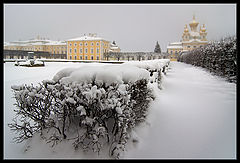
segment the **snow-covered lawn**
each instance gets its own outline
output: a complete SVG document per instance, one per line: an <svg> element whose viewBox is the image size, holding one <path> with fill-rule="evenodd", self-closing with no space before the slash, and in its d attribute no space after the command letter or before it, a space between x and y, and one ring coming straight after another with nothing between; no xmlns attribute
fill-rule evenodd
<svg viewBox="0 0 240 163"><path fill-rule="evenodd" d="M211 75L203 69L182 63L172 62L169 64L171 68L163 79L163 89L159 90L156 85L152 85L155 91L157 98L151 105L146 123L143 124L135 129L136 135L139 139L138 143L129 143L127 150L123 158L216 158L236 158L236 84L229 83L220 78ZM47 148L44 142L40 144L35 144L28 153L23 153L24 144L16 144L11 142L14 135L7 126L11 121L14 116L13 112L15 99L12 98L11 85L29 84L31 83L36 84L46 79L51 79L60 70L67 67L77 67L85 65L107 65L102 63L62 63L46 62L44 67L35 67L31 68L25 67L15 67L13 63L4 63L4 158L74 158L97 158L97 156L89 156L74 152L70 146L64 146L64 143L53 151ZM103 155L100 155L101 158L107 158Z"/></svg>
<svg viewBox="0 0 240 163"><path fill-rule="evenodd" d="M182 63L176 62L171 62L171 68L168 72L163 81L163 90L157 90L157 98L150 109L151 110L148 119L150 126L146 125L137 130L137 134L140 140L137 147L130 150L126 153L125 158L236 158L236 84L226 82L222 79L211 75L203 69Z"/></svg>

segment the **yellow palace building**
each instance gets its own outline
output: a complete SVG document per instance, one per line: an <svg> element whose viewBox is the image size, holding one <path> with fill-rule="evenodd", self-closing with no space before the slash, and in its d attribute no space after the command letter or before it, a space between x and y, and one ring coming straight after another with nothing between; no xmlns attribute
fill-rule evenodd
<svg viewBox="0 0 240 163"><path fill-rule="evenodd" d="M193 15L193 20L189 23L190 29L189 31L187 24L185 25L183 34L182 35L182 40L181 42L177 42L171 43L167 46L167 51L169 55L170 53L170 59L173 60L177 60L177 56L182 52L184 52L192 50L196 48L201 47L207 44L208 42L206 38L207 34L205 26L205 24L201 25L199 31L197 29L199 22L198 23L195 19L195 15Z"/></svg>
<svg viewBox="0 0 240 163"><path fill-rule="evenodd" d="M84 35L84 36L71 39L67 40L67 59L72 60L103 60L103 54L107 52L109 52L110 46L110 42L100 37L97 37L96 34L93 34L89 33L89 35Z"/></svg>

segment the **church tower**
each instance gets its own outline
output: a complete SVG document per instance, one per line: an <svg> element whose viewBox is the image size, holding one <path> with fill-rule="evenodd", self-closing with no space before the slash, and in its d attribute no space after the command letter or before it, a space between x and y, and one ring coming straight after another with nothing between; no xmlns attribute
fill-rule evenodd
<svg viewBox="0 0 240 163"><path fill-rule="evenodd" d="M202 29L200 26L200 30L199 34L200 32L200 37L201 41L207 41L206 37L207 33L206 31L205 24L203 24Z"/></svg>
<svg viewBox="0 0 240 163"><path fill-rule="evenodd" d="M197 27L199 23L195 20L195 15L193 15L193 20L191 21L189 25L191 29L191 31L196 32L197 32Z"/></svg>
<svg viewBox="0 0 240 163"><path fill-rule="evenodd" d="M205 26L205 24L201 25L199 31L198 28L199 22L195 20L195 15L193 15L193 19L192 20L189 24L190 29L189 29L187 24L185 24L184 30L182 34L182 39L180 42L176 42L170 43L169 44L167 47L167 53L171 55L170 56L171 60L176 60L178 54L192 50L196 48L202 47L208 44L207 37L206 39L207 34Z"/></svg>
<svg viewBox="0 0 240 163"><path fill-rule="evenodd" d="M190 35L187 25L187 23L184 28L184 31L182 36L182 40L185 41L189 41L190 37Z"/></svg>

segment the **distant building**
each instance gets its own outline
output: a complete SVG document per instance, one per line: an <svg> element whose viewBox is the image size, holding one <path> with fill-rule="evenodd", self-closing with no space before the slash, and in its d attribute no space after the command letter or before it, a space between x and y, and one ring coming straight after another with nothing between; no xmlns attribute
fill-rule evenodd
<svg viewBox="0 0 240 163"><path fill-rule="evenodd" d="M201 25L199 31L197 29L199 22L198 23L195 19L195 15L194 14L193 19L189 24L191 30L190 32L188 28L186 23L183 34L182 35L182 40L181 42L177 42L171 43L167 46L167 52L170 54L171 60L176 60L179 53L184 52L192 50L196 48L201 47L207 44L208 42L206 38L207 34L205 26L205 24Z"/></svg>
<svg viewBox="0 0 240 163"><path fill-rule="evenodd" d="M110 45L109 53L110 52L120 52L121 50L117 45L115 41L113 41Z"/></svg>
<svg viewBox="0 0 240 163"><path fill-rule="evenodd" d="M103 60L103 54L109 52L110 48L110 42L100 37L98 37L96 36L98 35L89 33L89 35L86 35L79 37L67 40L67 59L72 60Z"/></svg>
<svg viewBox="0 0 240 163"><path fill-rule="evenodd" d="M48 52L49 54L49 55L45 57L50 58L59 58L66 59L67 51L67 45L65 41L54 41L44 38L40 38L38 35L36 39L27 40L23 41L19 41L5 42L4 45L4 50L13 51L17 54L16 52L19 51L21 54L21 51L26 51L43 52ZM5 56L6 60L7 59L11 56ZM36 54L38 54L37 52Z"/></svg>

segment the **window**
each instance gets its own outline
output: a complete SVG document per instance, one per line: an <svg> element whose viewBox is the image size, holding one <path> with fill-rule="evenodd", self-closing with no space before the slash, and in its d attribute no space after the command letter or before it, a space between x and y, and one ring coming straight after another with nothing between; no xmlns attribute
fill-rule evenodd
<svg viewBox="0 0 240 163"><path fill-rule="evenodd" d="M95 43L91 42L91 46L94 46L94 44Z"/></svg>
<svg viewBox="0 0 240 163"><path fill-rule="evenodd" d="M91 48L91 54L93 54L93 48Z"/></svg>
<svg viewBox="0 0 240 163"><path fill-rule="evenodd" d="M70 47L69 51L70 55L72 53L72 49Z"/></svg>
<svg viewBox="0 0 240 163"><path fill-rule="evenodd" d="M97 60L99 60L99 55L97 55Z"/></svg>
<svg viewBox="0 0 240 163"><path fill-rule="evenodd" d="M82 48L80 48L80 54L82 54L83 50L82 52Z"/></svg>
<svg viewBox="0 0 240 163"><path fill-rule="evenodd" d="M77 56L76 55L74 56L75 60L77 60Z"/></svg>
<svg viewBox="0 0 240 163"><path fill-rule="evenodd" d="M70 46L72 46L71 42L69 45Z"/></svg>
<svg viewBox="0 0 240 163"><path fill-rule="evenodd" d="M75 47L74 51L75 55L77 53L77 49Z"/></svg>
<svg viewBox="0 0 240 163"><path fill-rule="evenodd" d="M83 45L81 41L80 44L81 47Z"/></svg>
<svg viewBox="0 0 240 163"><path fill-rule="evenodd" d="M85 60L88 60L87 54L85 57Z"/></svg>
<svg viewBox="0 0 240 163"><path fill-rule="evenodd" d="M88 49L86 47L85 49L85 53L88 53Z"/></svg>
<svg viewBox="0 0 240 163"><path fill-rule="evenodd" d="M83 59L81 55L80 58L81 61Z"/></svg>
<svg viewBox="0 0 240 163"><path fill-rule="evenodd" d="M99 46L99 42L96 42L96 46Z"/></svg>
<svg viewBox="0 0 240 163"><path fill-rule="evenodd" d="M86 41L85 46L87 46L88 45Z"/></svg>
<svg viewBox="0 0 240 163"><path fill-rule="evenodd" d="M93 58L95 57L91 56L91 60L95 59Z"/></svg>
<svg viewBox="0 0 240 163"><path fill-rule="evenodd" d="M75 46L77 46L76 42L74 45Z"/></svg>
<svg viewBox="0 0 240 163"><path fill-rule="evenodd" d="M99 48L97 48L97 54L99 54Z"/></svg>
<svg viewBox="0 0 240 163"><path fill-rule="evenodd" d="M187 48L190 48L190 46L187 46Z"/></svg>

